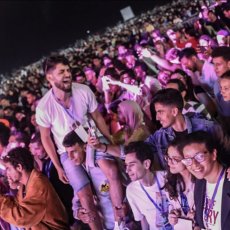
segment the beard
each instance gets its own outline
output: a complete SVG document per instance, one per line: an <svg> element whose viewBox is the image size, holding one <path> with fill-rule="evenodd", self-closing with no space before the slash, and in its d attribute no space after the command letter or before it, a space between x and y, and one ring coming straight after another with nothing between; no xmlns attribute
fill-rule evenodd
<svg viewBox="0 0 230 230"><path fill-rule="evenodd" d="M61 83L55 82L54 85L59 89L67 93L71 92L72 88L72 81L70 84L69 83L67 87L65 84L66 83Z"/></svg>

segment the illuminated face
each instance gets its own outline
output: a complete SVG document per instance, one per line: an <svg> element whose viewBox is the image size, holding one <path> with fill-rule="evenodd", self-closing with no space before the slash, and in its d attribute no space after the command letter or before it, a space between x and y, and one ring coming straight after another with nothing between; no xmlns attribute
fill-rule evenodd
<svg viewBox="0 0 230 230"><path fill-rule="evenodd" d="M207 40L201 39L199 41L199 45L203 47L208 47L209 44Z"/></svg>
<svg viewBox="0 0 230 230"><path fill-rule="evenodd" d="M169 31L168 29L167 34L170 40L174 43L176 42L177 38L176 33L174 31L170 30Z"/></svg>
<svg viewBox="0 0 230 230"><path fill-rule="evenodd" d="M96 73L92 70L89 70L85 71L85 73L87 81L89 81L89 82L93 81L96 75Z"/></svg>
<svg viewBox="0 0 230 230"><path fill-rule="evenodd" d="M157 78L161 84L163 88L164 87L165 87L167 83L170 79L170 77L169 73L162 71L164 72L160 72L157 77Z"/></svg>
<svg viewBox="0 0 230 230"><path fill-rule="evenodd" d="M194 57L188 58L184 56L181 60L181 65L186 69L190 70L194 72L197 70L196 67L195 62L193 58Z"/></svg>
<svg viewBox="0 0 230 230"><path fill-rule="evenodd" d="M72 80L72 75L70 69L68 65L64 65L61 63L60 63L55 66L54 70L51 70L51 72L47 74L47 78L50 83L53 86L51 87L55 87L65 92L71 92Z"/></svg>
<svg viewBox="0 0 230 230"><path fill-rule="evenodd" d="M225 73L226 71L230 70L230 61L226 61L222 58L224 57L215 57L213 58L213 62L215 70L215 71L218 77L219 77Z"/></svg>
<svg viewBox="0 0 230 230"><path fill-rule="evenodd" d="M230 101L230 79L220 79L219 83L220 83L221 94L223 97L224 101Z"/></svg>
<svg viewBox="0 0 230 230"><path fill-rule="evenodd" d="M134 55L127 55L125 58L126 62L126 66L130 69L134 67L136 62Z"/></svg>
<svg viewBox="0 0 230 230"><path fill-rule="evenodd" d="M129 75L128 73L124 73L124 74L120 76L120 81L126 84L131 84L132 83L132 79Z"/></svg>
<svg viewBox="0 0 230 230"><path fill-rule="evenodd" d="M33 95L29 93L29 94L26 95L26 98L29 105L32 105L36 99L35 95Z"/></svg>
<svg viewBox="0 0 230 230"><path fill-rule="evenodd" d="M84 145L79 145L77 142L76 144L70 147L66 147L66 150L68 154L68 156L76 165L80 165L80 164L84 163L85 159L85 153L86 155Z"/></svg>
<svg viewBox="0 0 230 230"><path fill-rule="evenodd" d="M183 158L179 152L176 147L172 146L171 145L168 149L167 153L167 157L166 157L170 172L173 174L183 173L183 172L186 168L182 163L181 161Z"/></svg>
<svg viewBox="0 0 230 230"><path fill-rule="evenodd" d="M33 155L36 157L38 157L40 159L44 159L47 155L43 146L41 143L36 142L34 143L30 143L29 147L32 154Z"/></svg>
<svg viewBox="0 0 230 230"><path fill-rule="evenodd" d="M4 163L6 169L6 173L8 180L9 180L15 183L19 183L20 182L22 178L22 174L20 169L19 168L19 167L14 168L14 166L8 162L9 163Z"/></svg>
<svg viewBox="0 0 230 230"><path fill-rule="evenodd" d="M187 168L196 178L201 179L207 179L210 175L212 171L212 169L216 161L216 151L215 149L212 153L208 152L207 148L206 148L205 144L199 143L194 143L184 147L183 151L184 159L191 158L192 158L192 164L191 166L187 166ZM199 163L194 157L201 153L202 155L203 153L203 158L200 157L196 159L201 159L200 162L201 160L203 161Z"/></svg>
<svg viewBox="0 0 230 230"><path fill-rule="evenodd" d="M173 107L171 106L164 105L159 103L155 103L156 119L157 120L161 123L162 127L165 128L169 127L173 125L175 121L175 116Z"/></svg>
<svg viewBox="0 0 230 230"><path fill-rule="evenodd" d="M134 70L136 77L137 80L141 80L143 83L146 76L146 72L140 67L142 66L138 66L134 68Z"/></svg>
<svg viewBox="0 0 230 230"><path fill-rule="evenodd" d="M217 38L217 42L219 46L225 46L226 41L226 37L223 35L217 35L216 38Z"/></svg>
<svg viewBox="0 0 230 230"><path fill-rule="evenodd" d="M125 156L126 173L128 174L131 181L134 181L142 179L145 175L147 171L146 167L144 165L144 161L143 163L139 160L136 157L136 153L130 153Z"/></svg>

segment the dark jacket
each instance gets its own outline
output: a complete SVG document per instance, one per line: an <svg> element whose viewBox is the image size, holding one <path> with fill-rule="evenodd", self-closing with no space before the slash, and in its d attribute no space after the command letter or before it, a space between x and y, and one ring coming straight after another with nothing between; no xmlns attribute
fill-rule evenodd
<svg viewBox="0 0 230 230"><path fill-rule="evenodd" d="M194 197L196 210L195 219L196 223L199 227L204 228L203 215L203 209L205 200L206 186L206 181L205 179L199 180L197 179L195 183ZM229 230L230 228L230 183L225 174L225 177L223 187L222 197L221 204L222 202L221 209L221 229L224 230Z"/></svg>

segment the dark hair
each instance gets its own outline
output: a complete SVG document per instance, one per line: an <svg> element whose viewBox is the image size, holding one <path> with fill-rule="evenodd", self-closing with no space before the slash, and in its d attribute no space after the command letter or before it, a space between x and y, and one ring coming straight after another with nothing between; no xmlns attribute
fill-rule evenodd
<svg viewBox="0 0 230 230"><path fill-rule="evenodd" d="M138 160L143 163L145 160L149 159L151 161L150 168L150 170L154 162L154 157L152 149L151 144L148 143L143 141L138 141L136 142L132 142L127 145L124 150L126 155L131 153L135 153Z"/></svg>
<svg viewBox="0 0 230 230"><path fill-rule="evenodd" d="M126 69L128 70L124 70L120 72L120 79L121 81L121 76L125 74L128 74L130 78L135 79L135 74L133 70L131 69Z"/></svg>
<svg viewBox="0 0 230 230"><path fill-rule="evenodd" d="M220 47L217 47L213 49L212 54L211 53L212 58L218 57L222 57L225 61L230 61L230 47L224 46Z"/></svg>
<svg viewBox="0 0 230 230"><path fill-rule="evenodd" d="M207 149L209 152L213 152L213 150L217 148L216 142L210 134L210 133L203 131L195 131L197 132L193 132L185 136L187 137L183 139L183 140L180 147L180 150L183 151L184 147L188 145L195 144L193 143L200 144L204 144Z"/></svg>
<svg viewBox="0 0 230 230"><path fill-rule="evenodd" d="M62 63L60 64L66 65L70 67L70 65L68 59L66 57L59 55L53 55L51 56L46 58L46 59L43 63L43 68L44 74L47 74L47 72L55 68L56 65Z"/></svg>
<svg viewBox="0 0 230 230"><path fill-rule="evenodd" d="M72 131L67 134L65 136L62 143L64 147L70 147L76 144L83 145L84 143L81 139L76 133L75 131Z"/></svg>
<svg viewBox="0 0 230 230"><path fill-rule="evenodd" d="M188 100L188 99L192 101L199 101L195 98L194 93L194 85L193 85L191 77L184 71L180 69L176 69L171 75L170 77L174 74L180 74L185 79L186 85L185 84L186 90L187 91L186 98L184 99Z"/></svg>
<svg viewBox="0 0 230 230"><path fill-rule="evenodd" d="M142 70L146 72L148 71L148 67L147 66L144 62L136 61L134 68L135 69L137 67L141 67Z"/></svg>
<svg viewBox="0 0 230 230"><path fill-rule="evenodd" d="M193 56L197 56L197 54L194 48L190 47L191 48L185 48L180 52L179 53L179 58L180 62L183 57L190 58Z"/></svg>
<svg viewBox="0 0 230 230"><path fill-rule="evenodd" d="M177 79L171 79L166 83L169 84L170 83L177 84L179 92L183 93L181 92L186 91L186 88L184 84L181 80Z"/></svg>
<svg viewBox="0 0 230 230"><path fill-rule="evenodd" d="M0 123L0 144L4 147L6 147L8 144L10 136L10 128L6 126L1 122Z"/></svg>
<svg viewBox="0 0 230 230"><path fill-rule="evenodd" d="M27 148L17 147L8 152L8 154L3 158L3 162L12 164L15 169L19 164L20 164L25 171L30 172L34 169L34 159L31 153Z"/></svg>
<svg viewBox="0 0 230 230"><path fill-rule="evenodd" d="M168 106L172 106L172 105L177 107L179 111L181 111L182 112L184 104L183 101L183 99L179 91L175 89L162 89L157 92L153 98L152 103L153 105L157 103L159 103Z"/></svg>
<svg viewBox="0 0 230 230"><path fill-rule="evenodd" d="M38 131L33 134L32 135L30 141L30 143L37 143L42 144L40 132Z"/></svg>
<svg viewBox="0 0 230 230"><path fill-rule="evenodd" d="M109 75L116 80L119 80L120 78L120 77L117 72L115 68L113 67L109 67L111 68L107 68L105 71L104 75Z"/></svg>
<svg viewBox="0 0 230 230"><path fill-rule="evenodd" d="M171 199L177 199L179 195L179 192L184 192L186 188L183 178L180 173L176 174L172 174L169 169L169 167L166 168L167 171L165 179L166 179L166 182L163 188L164 189L169 193L170 200ZM180 155L183 157L183 155L180 146L182 141L184 137L177 137L168 145L167 152L170 146L176 148ZM192 174L192 180L194 183L195 179L195 178ZM180 185L179 189L178 186L178 185ZM177 190L180 189L179 191Z"/></svg>
<svg viewBox="0 0 230 230"><path fill-rule="evenodd" d="M222 74L220 78L222 79L226 79L230 80L230 70L226 71L223 75Z"/></svg>

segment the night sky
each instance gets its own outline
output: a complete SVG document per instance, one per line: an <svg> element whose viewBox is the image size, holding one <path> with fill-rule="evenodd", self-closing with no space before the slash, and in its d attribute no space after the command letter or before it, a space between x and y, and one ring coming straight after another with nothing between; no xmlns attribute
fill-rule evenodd
<svg viewBox="0 0 230 230"><path fill-rule="evenodd" d="M86 36L86 31L89 30L92 32L100 31L107 26L113 25L122 20L120 9L130 5L136 15L149 9L152 9L157 1L98 1L93 1L0 1L0 73L10 73L13 69L17 69L21 66L25 66L38 60L52 51L67 47L75 42L79 38Z"/></svg>

